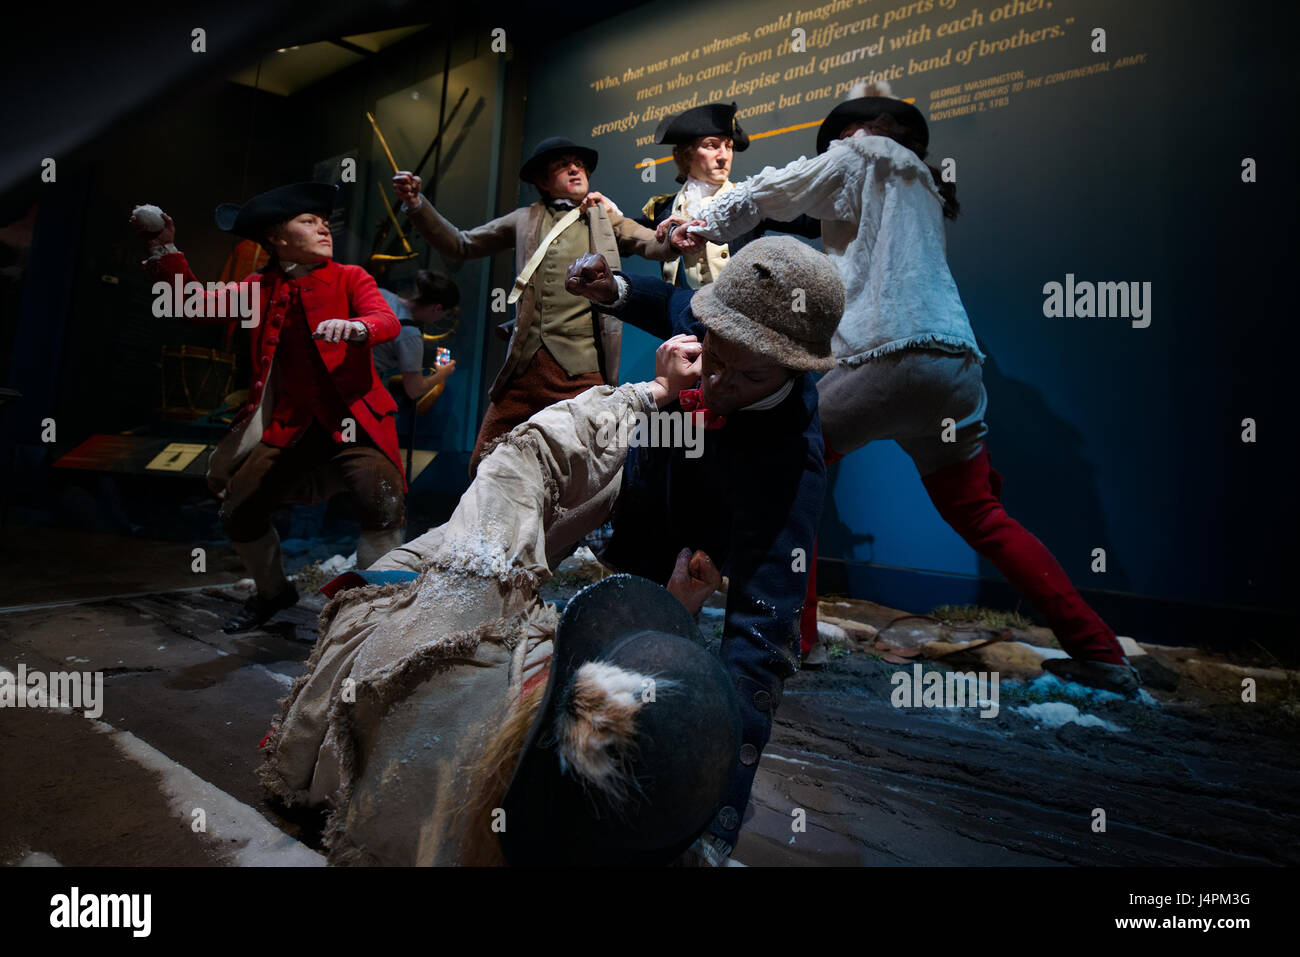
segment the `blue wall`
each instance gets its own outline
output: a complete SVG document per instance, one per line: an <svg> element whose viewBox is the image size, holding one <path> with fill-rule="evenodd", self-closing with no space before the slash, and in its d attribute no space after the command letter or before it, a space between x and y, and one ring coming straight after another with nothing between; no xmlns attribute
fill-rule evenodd
<svg viewBox="0 0 1300 957"><path fill-rule="evenodd" d="M668 150L635 141L653 132L658 120L641 118L631 130L593 135L593 127L645 109L760 75L885 40L883 52L821 74L733 97L744 111L775 96L954 51L1055 26L1057 38L894 79L891 88L931 117L931 163L954 157L963 216L949 227L949 261L978 337L991 357L985 368L993 462L1007 478L1004 500L1010 512L1047 543L1079 586L1182 601L1279 607L1288 601L1295 456L1284 385L1292 373L1285 350L1294 305L1288 285L1295 201L1290 71L1272 34L1294 35L1292 6L1263 4L1241 9L1200 0L1064 0L991 24L995 4L957 0L884 29L867 30L803 54L789 54L727 77L636 100L650 77L597 92L594 80L772 22L794 8L785 2L693 0L644 6L576 36L530 75L524 151L546 135L567 135L601 150L593 183L631 214L652 194L674 190L672 163L657 166L658 183L644 183L635 163ZM909 461L892 442L855 452L835 470L821 546L825 557L962 576L996 576L937 517ZM1151 327L1137 330L1124 319L1050 319L1043 316L1043 285L1069 273L1086 280L1152 282ZM1109 71L1011 92L1006 104L963 116L935 118L935 90L1012 71L1036 77L1106 61ZM815 127L758 139L735 163L734 179L815 151ZM821 120L836 99L769 111L741 121L750 135ZM979 10L984 26L889 53L889 41L924 23L931 29ZM624 379L646 377L652 368L653 341L630 329L624 344ZM804 26L843 25L906 5L867 1ZM703 55L659 74L664 80L728 57ZM755 52L791 34L785 28L730 49ZM1258 161L1258 183L1241 182L1242 158ZM1258 443L1240 441L1244 417L1257 420ZM1091 551L1106 548L1107 573L1090 572ZM1093 27L1106 29L1106 53L1091 52ZM634 260L628 268L653 274L654 265ZM1121 68L1120 58L1139 55L1145 61Z"/></svg>

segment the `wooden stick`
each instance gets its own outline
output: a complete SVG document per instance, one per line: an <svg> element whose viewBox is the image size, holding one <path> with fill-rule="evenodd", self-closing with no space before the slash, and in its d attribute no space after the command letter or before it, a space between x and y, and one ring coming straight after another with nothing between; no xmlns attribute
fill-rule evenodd
<svg viewBox="0 0 1300 957"><path fill-rule="evenodd" d="M395 175L400 171L383 135L371 113L367 111L366 115L373 128L375 133L389 160Z"/></svg>
<svg viewBox="0 0 1300 957"><path fill-rule="evenodd" d="M378 188L389 219L396 228L400 239L407 253L414 255L401 227L389 202L382 184L377 182Z"/></svg>

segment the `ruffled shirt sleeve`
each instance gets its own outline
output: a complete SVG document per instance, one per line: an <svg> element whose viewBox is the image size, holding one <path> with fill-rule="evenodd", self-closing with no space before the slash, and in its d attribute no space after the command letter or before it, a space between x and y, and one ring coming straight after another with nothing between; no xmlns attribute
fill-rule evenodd
<svg viewBox="0 0 1300 957"><path fill-rule="evenodd" d="M855 221L858 217L861 191L856 181L861 179L861 160L852 152L834 148L812 159L801 158L780 169L769 167L715 197L705 208L706 226L695 230L714 243L722 243L753 229L764 219L787 221L806 213L818 219Z"/></svg>

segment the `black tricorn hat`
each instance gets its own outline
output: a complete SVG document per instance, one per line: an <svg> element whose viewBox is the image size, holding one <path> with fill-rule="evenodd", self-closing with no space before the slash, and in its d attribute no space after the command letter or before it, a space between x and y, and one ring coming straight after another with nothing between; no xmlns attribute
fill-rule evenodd
<svg viewBox="0 0 1300 957"><path fill-rule="evenodd" d="M335 204L338 187L330 184L307 182L278 187L257 195L241 206L234 204L220 204L215 211L216 223L220 229L262 243L268 229L304 213L316 213L327 219Z"/></svg>
<svg viewBox="0 0 1300 957"><path fill-rule="evenodd" d="M746 151L750 143L749 138L735 121L737 106L735 102L728 104L714 103L692 108L661 121L655 133L655 142L659 144L688 144L698 138L706 136L724 136L732 139L734 152Z"/></svg>
<svg viewBox="0 0 1300 957"><path fill-rule="evenodd" d="M848 100L836 106L823 121L817 134L817 153L825 153L832 141L837 138L846 126L858 122L866 122L883 114L888 114L901 125L909 129L920 144L922 157L928 146L928 128L924 117L916 107L904 101L890 97L867 96Z"/></svg>
<svg viewBox="0 0 1300 957"><path fill-rule="evenodd" d="M589 176L597 166L598 154L596 150L581 146L564 137L549 137L538 143L529 159L521 167L519 175L521 180L531 184L545 172L547 164L552 160L566 154L576 154L582 158Z"/></svg>
<svg viewBox="0 0 1300 957"><path fill-rule="evenodd" d="M742 740L741 716L732 683L720 661L706 647L697 627L683 605L661 586L632 575L614 575L593 584L570 600L558 625L545 695L502 805L506 815L500 841L506 859L511 865L612 866L658 866L674 861L704 831L722 805ZM607 679L623 681L623 700L635 703L633 739L617 764L625 789L621 801L595 785L574 764L568 734L580 708L578 686L602 668Z"/></svg>

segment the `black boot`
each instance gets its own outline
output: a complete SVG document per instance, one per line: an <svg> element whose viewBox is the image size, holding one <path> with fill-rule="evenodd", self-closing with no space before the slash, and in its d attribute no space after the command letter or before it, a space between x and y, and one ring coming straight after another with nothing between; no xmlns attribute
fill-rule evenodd
<svg viewBox="0 0 1300 957"><path fill-rule="evenodd" d="M225 634L233 634L258 628L280 611L295 606L299 600L299 594L294 584L290 581L279 593L270 598L264 598L256 593L246 600L241 611L224 624L222 629Z"/></svg>
<svg viewBox="0 0 1300 957"><path fill-rule="evenodd" d="M1089 687L1112 692L1131 698L1136 697L1141 685L1141 676L1128 662L1126 657L1124 665L1070 658L1055 658L1042 661L1042 669L1065 681L1072 681Z"/></svg>

